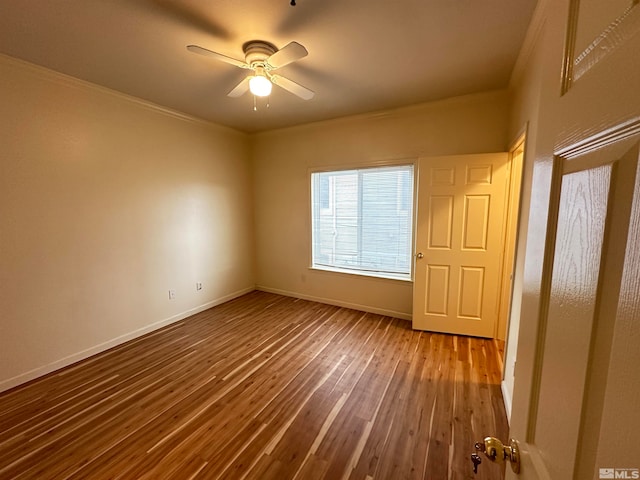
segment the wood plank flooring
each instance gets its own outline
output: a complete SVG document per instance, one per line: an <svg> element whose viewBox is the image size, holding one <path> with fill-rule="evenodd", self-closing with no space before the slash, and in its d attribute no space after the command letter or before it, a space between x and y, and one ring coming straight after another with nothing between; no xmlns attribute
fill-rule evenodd
<svg viewBox="0 0 640 480"><path fill-rule="evenodd" d="M30 383L0 395L0 479L279 479L362 479L501 479L504 471L486 460L474 476L469 458L474 442L490 434L507 440L508 429L500 389L500 370L494 341L413 331L408 321L260 292L254 292L206 311Z"/></svg>

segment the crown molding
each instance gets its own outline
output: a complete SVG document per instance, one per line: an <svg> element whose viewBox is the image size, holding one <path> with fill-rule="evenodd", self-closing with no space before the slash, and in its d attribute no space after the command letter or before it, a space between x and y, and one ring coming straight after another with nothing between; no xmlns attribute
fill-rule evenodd
<svg viewBox="0 0 640 480"><path fill-rule="evenodd" d="M208 121L134 96L130 95L84 80L14 57L0 53L0 62L8 65L14 68L28 71L31 74L45 81L72 88L85 89L116 98L154 112L163 115L179 120L231 133L246 135L246 133L226 126Z"/></svg>
<svg viewBox="0 0 640 480"><path fill-rule="evenodd" d="M529 60L537 44L542 32L548 16L547 11L550 0L538 0L524 39L522 46L520 50L510 78L509 86L512 87L519 82L525 71Z"/></svg>

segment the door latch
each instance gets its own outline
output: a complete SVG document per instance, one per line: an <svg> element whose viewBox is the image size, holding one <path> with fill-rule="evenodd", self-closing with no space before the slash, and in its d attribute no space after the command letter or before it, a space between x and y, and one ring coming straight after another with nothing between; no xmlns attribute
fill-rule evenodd
<svg viewBox="0 0 640 480"><path fill-rule="evenodd" d="M477 452L481 452L492 462L500 463L509 462L514 473L520 473L520 454L518 442L514 439L510 439L510 443L508 446L503 444L499 439L490 436L485 438L482 442L475 443L475 448ZM480 456L475 452L471 455L471 459L474 465L474 473L477 473L477 468L481 461Z"/></svg>

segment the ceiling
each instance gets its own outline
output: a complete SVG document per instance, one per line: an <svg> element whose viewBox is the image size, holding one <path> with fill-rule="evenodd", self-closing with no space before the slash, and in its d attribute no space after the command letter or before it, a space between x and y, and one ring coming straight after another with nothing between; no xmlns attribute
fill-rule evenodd
<svg viewBox="0 0 640 480"><path fill-rule="evenodd" d="M216 123L250 133L344 116L398 107L460 95L506 87L537 0L298 0L295 7L285 0L0 0L0 52ZM247 74L246 70L187 51L186 46L192 43L243 61L242 43L255 39L268 41L281 48L293 40L305 45L310 55L277 71L316 92L315 98L306 102L275 86L267 107L262 100L254 112L252 96L248 93L238 99L225 96Z"/></svg>

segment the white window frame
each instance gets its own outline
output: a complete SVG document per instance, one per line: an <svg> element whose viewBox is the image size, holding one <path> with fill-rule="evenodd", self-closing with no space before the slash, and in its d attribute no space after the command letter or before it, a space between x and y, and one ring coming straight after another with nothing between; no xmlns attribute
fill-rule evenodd
<svg viewBox="0 0 640 480"><path fill-rule="evenodd" d="M313 270L386 279L412 282L414 269L414 250L416 219L417 193L417 159L401 159L401 160L378 162L372 162L364 164L352 164L318 168L310 168L308 172L309 200L309 246L309 268ZM320 173L372 169L388 167L398 167L401 166L412 166L412 197L410 201L411 209L409 213L411 225L409 255L409 273L402 273L382 272L343 268L336 266L319 265L314 263L314 250L315 246L314 231L314 225L313 174ZM330 195L330 202L329 209L334 210L333 200Z"/></svg>

